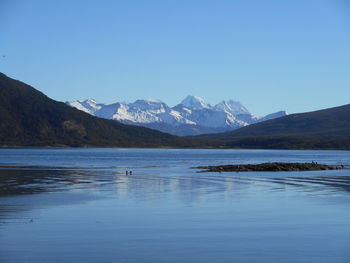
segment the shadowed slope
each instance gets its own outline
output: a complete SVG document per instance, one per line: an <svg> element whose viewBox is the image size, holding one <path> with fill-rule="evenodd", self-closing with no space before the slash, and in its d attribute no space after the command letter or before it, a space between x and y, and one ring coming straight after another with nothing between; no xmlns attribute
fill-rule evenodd
<svg viewBox="0 0 350 263"><path fill-rule="evenodd" d="M350 104L346 105L307 113L294 114L241 128L232 132L199 136L195 137L207 140L213 140L223 147L269 148L307 149L350 149Z"/></svg>
<svg viewBox="0 0 350 263"><path fill-rule="evenodd" d="M12 79L1 73L0 74L0 145L5 146L102 146L125 147L182 147L188 144L188 140L153 130L146 128L126 125L110 120L106 120L97 118L68 106L64 103L55 101L25 83Z"/></svg>

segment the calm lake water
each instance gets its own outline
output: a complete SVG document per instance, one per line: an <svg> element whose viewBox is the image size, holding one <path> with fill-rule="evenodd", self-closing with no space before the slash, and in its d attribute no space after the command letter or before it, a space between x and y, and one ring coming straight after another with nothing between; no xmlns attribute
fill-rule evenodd
<svg viewBox="0 0 350 263"><path fill-rule="evenodd" d="M198 173L192 166L238 163L255 163L275 161L307 162L316 161L320 163L350 165L350 151L288 151L266 150L184 150L162 149L0 149L0 262L51 262L172 262L176 263L197 262L282 263L311 262L350 262L350 170L300 172ZM126 177L125 170L130 170L134 173Z"/></svg>

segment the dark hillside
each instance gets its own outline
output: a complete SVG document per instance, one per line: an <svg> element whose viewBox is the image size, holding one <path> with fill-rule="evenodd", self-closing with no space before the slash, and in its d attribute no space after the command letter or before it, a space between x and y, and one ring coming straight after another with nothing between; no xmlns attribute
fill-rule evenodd
<svg viewBox="0 0 350 263"><path fill-rule="evenodd" d="M0 74L0 145L5 146L87 146L120 147L183 147L191 145L188 140L146 128L126 125L110 120L100 119L70 107L63 103L55 101L25 83L12 79L1 73Z"/></svg>
<svg viewBox="0 0 350 263"><path fill-rule="evenodd" d="M350 149L350 104L347 105L311 112L290 115L283 117L255 124L230 132L198 136L196 138L213 141L222 147L257 148L302 149Z"/></svg>

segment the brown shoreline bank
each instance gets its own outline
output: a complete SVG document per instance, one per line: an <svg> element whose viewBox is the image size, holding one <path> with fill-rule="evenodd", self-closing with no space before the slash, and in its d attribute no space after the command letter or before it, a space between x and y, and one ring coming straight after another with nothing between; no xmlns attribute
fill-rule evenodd
<svg viewBox="0 0 350 263"><path fill-rule="evenodd" d="M193 167L196 169L203 169L198 172L249 172L254 171L258 172L269 171L276 171L274 172L283 171L307 171L330 170L335 170L344 169L343 165L338 166L332 165L320 164L316 162L306 163L297 163L275 162L270 162L272 163L251 164L228 165L210 166L203 166Z"/></svg>

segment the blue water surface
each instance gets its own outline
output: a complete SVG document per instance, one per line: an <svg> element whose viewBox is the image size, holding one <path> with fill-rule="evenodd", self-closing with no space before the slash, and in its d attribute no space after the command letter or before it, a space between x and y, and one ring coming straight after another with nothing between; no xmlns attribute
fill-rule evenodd
<svg viewBox="0 0 350 263"><path fill-rule="evenodd" d="M350 170L295 172L200 173L191 167L206 165L256 163L277 161L290 162L312 162L348 166L350 162L350 153L346 151L293 151L271 150L194 150L169 149L0 149L0 262L185 262L241 262L350 262ZM126 175L125 171L132 171L132 175Z"/></svg>

